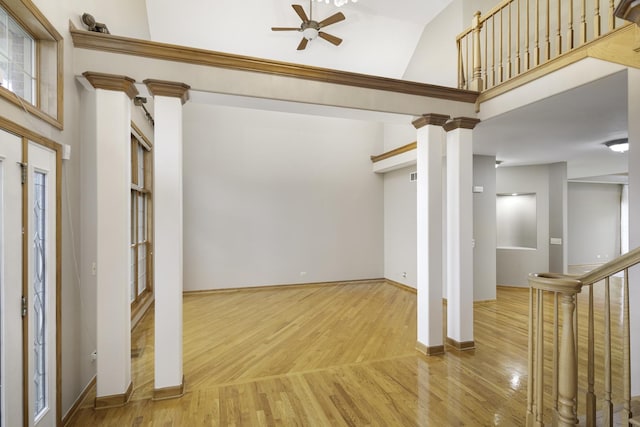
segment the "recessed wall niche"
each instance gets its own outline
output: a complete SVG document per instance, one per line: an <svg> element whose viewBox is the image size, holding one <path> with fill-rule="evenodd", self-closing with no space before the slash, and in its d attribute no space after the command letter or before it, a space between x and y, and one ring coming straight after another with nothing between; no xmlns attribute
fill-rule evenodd
<svg viewBox="0 0 640 427"><path fill-rule="evenodd" d="M498 194L496 210L497 214L497 244L498 248L506 248L537 249L537 220L536 197L535 193L515 193L513 194Z"/></svg>

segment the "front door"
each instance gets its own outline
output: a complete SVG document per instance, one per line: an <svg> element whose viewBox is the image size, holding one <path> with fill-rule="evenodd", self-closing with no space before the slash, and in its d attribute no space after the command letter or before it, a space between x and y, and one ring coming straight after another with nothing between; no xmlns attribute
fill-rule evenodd
<svg viewBox="0 0 640 427"><path fill-rule="evenodd" d="M56 154L53 150L0 130L0 305L2 309L0 319L0 351L1 355L0 372L0 423L1 427L24 426L48 427L56 424L56 236Z"/></svg>

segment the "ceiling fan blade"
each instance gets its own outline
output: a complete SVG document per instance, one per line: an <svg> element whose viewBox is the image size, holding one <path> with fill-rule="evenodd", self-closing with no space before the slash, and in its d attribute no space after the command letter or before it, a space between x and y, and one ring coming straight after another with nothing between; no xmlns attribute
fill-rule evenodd
<svg viewBox="0 0 640 427"><path fill-rule="evenodd" d="M274 31L300 31L300 28L298 27L272 27L271 30Z"/></svg>
<svg viewBox="0 0 640 427"><path fill-rule="evenodd" d="M345 20L345 15L341 12L339 12L327 18L320 22L319 23L319 28L325 27L332 24Z"/></svg>
<svg viewBox="0 0 640 427"><path fill-rule="evenodd" d="M293 4L292 6L293 8L304 23L309 22L309 19L306 14L302 6L301 5Z"/></svg>
<svg viewBox="0 0 640 427"><path fill-rule="evenodd" d="M320 32L319 31L318 36L333 44L337 46L341 44L343 40L340 38L329 34L324 32Z"/></svg>
<svg viewBox="0 0 640 427"><path fill-rule="evenodd" d="M304 50L306 48L308 41L309 40L303 37L300 43L297 48L297 50Z"/></svg>

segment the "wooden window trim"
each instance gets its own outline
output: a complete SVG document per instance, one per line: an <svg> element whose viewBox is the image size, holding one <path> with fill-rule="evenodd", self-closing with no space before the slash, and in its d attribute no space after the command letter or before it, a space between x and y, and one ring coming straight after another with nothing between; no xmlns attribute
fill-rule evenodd
<svg viewBox="0 0 640 427"><path fill-rule="evenodd" d="M131 260L134 265L133 275L135 288L135 297L131 302L131 313L133 319L138 313L140 308L144 306L153 293L153 223L152 206L153 202L152 191L152 175L153 157L152 145L145 137L143 141L132 132L131 137L131 220L132 241L129 248L134 250L135 259ZM138 196L145 198L145 223L146 239L140 243L138 236ZM143 291L139 293L138 272L139 251L142 246L146 248L145 262L146 266L145 286ZM139 159L138 146L143 148L144 179L143 186L139 185L138 169ZM137 133L141 134L138 128L132 122L132 127Z"/></svg>
<svg viewBox="0 0 640 427"><path fill-rule="evenodd" d="M35 40L36 60L36 101L34 105L8 89L0 86L0 98L13 104L58 129L63 130L64 81L63 66L64 57L63 46L63 38L31 0L0 0L0 4L22 27ZM55 82L55 114L42 110L42 98L45 94L41 87L45 84L44 79L47 74L47 81ZM55 70L50 69L44 70L44 65L42 60L44 48L51 52L51 57L55 56ZM45 47L43 42L50 42L54 45Z"/></svg>

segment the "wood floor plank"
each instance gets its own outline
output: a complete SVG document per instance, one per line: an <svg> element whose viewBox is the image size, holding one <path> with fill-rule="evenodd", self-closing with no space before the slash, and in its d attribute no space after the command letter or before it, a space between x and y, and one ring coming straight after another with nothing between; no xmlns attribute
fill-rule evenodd
<svg viewBox="0 0 640 427"><path fill-rule="evenodd" d="M138 355L132 359L134 390L131 402L125 407L97 411L92 408L90 395L70 421L69 426L371 426L523 425L526 412L528 289L499 288L496 301L477 305L474 310L475 350L460 352L447 348L445 355L426 357L416 351L416 295L382 282L254 290L189 295L184 297L184 368L186 392L180 400L152 401L153 377L153 312L146 316L133 333L132 346ZM586 322L581 320L580 333L585 335ZM621 334L619 326L614 326L611 333ZM596 381L596 390L602 387L602 379ZM611 317L620 316L617 307ZM587 301L580 295L579 305ZM614 366L616 376L621 367Z"/></svg>

